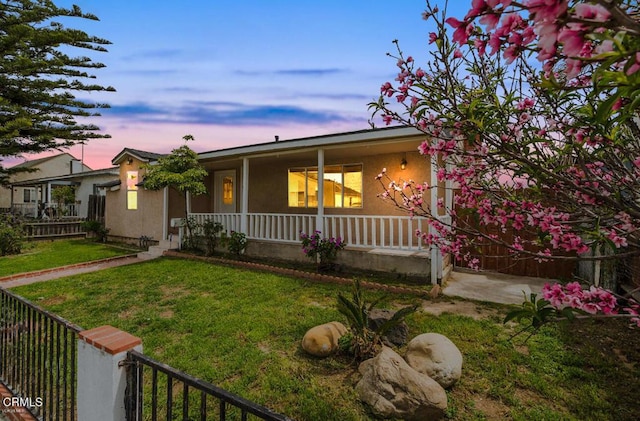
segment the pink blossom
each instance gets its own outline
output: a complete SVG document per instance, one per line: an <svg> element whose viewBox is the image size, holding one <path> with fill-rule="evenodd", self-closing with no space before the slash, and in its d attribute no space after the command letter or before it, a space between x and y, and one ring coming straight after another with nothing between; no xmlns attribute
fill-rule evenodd
<svg viewBox="0 0 640 421"><path fill-rule="evenodd" d="M640 70L640 52L635 53L635 61L625 72L627 76L630 76Z"/></svg>
<svg viewBox="0 0 640 421"><path fill-rule="evenodd" d="M486 50L486 41L483 40L479 38L476 38L474 41L474 46L477 50L480 55L484 55Z"/></svg>
<svg viewBox="0 0 640 421"><path fill-rule="evenodd" d="M599 4L579 3L575 6L575 13L576 17L596 22L604 22L608 20L611 16L610 12L603 6Z"/></svg>
<svg viewBox="0 0 640 421"><path fill-rule="evenodd" d="M464 18L466 20L474 18L480 15L487 9L487 5L485 1L486 0L472 0L472 7L468 12Z"/></svg>
<svg viewBox="0 0 640 421"><path fill-rule="evenodd" d="M429 44L430 44L436 41L438 37L436 33L434 32L430 32L429 35Z"/></svg>
<svg viewBox="0 0 640 421"><path fill-rule="evenodd" d="M390 97L394 94L394 90L393 87L390 82L385 82L381 87L381 92L382 94L387 96Z"/></svg>
<svg viewBox="0 0 640 421"><path fill-rule="evenodd" d="M575 57L580 55L583 48L585 41L584 36L584 32L583 30L564 28L559 31L557 40L563 44L563 53L567 56Z"/></svg>
<svg viewBox="0 0 640 421"><path fill-rule="evenodd" d="M500 14L488 13L484 15L479 19L480 24L485 25L488 31L491 31L496 28L496 27L500 20Z"/></svg>
<svg viewBox="0 0 640 421"><path fill-rule="evenodd" d="M452 40L460 45L466 44L471 33L473 29L471 25L464 21L460 21L453 17L449 17L451 18L447 18L445 22L451 26L455 29Z"/></svg>

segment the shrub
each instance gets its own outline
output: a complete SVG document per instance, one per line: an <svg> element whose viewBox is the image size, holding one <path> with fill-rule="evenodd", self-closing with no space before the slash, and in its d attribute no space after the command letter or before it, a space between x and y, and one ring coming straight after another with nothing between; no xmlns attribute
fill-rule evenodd
<svg viewBox="0 0 640 421"><path fill-rule="evenodd" d="M349 327L348 333L341 337L339 341L340 350L354 356L355 360L359 362L375 356L381 350L382 344L382 337L391 329L403 322L407 316L417 311L419 305L408 306L399 310L387 321L379 326L375 329L370 329L369 316L370 312L378 304L379 299L367 305L359 280L355 280L352 289L351 298L346 297L340 293L337 298L337 310L346 317Z"/></svg>
<svg viewBox="0 0 640 421"><path fill-rule="evenodd" d="M24 238L24 233L20 221L11 215L0 215L0 255L4 256L12 254L19 254L21 251Z"/></svg>
<svg viewBox="0 0 640 421"><path fill-rule="evenodd" d="M222 238L223 244L227 247L228 253L236 257L238 257L243 253L247 243L246 235L244 233L233 231L228 235L223 232Z"/></svg>
<svg viewBox="0 0 640 421"><path fill-rule="evenodd" d="M202 233L204 237L206 250L205 251L207 256L211 256L213 255L218 244L220 239L220 235L223 230L223 225L219 222L215 222L211 219L207 219L202 225Z"/></svg>
<svg viewBox="0 0 640 421"><path fill-rule="evenodd" d="M196 218L190 215L185 221L186 232L182 242L182 249L189 250L200 250L200 243L201 237L200 233L202 230L202 225L198 223Z"/></svg>
<svg viewBox="0 0 640 421"><path fill-rule="evenodd" d="M300 236L302 240L302 249L305 255L318 264L318 269L320 270L332 268L338 252L346 247L346 243L342 241L340 237L334 238L321 238L321 231L316 230L310 235L301 232Z"/></svg>
<svg viewBox="0 0 640 421"><path fill-rule="evenodd" d="M89 220L81 222L82 228L88 233L92 234L97 242L106 242L109 229L106 228L103 223L96 220Z"/></svg>

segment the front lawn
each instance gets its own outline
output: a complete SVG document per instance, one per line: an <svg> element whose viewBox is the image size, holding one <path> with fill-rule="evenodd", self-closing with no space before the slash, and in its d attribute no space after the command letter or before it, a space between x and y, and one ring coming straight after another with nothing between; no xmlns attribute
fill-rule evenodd
<svg viewBox="0 0 640 421"><path fill-rule="evenodd" d="M334 306L337 293L350 291L348 286L319 284L271 274L178 259L163 259L16 288L15 292L85 328L109 324L141 337L147 355L299 420L362 420L370 418L352 390L360 375L346 356L321 360L307 356L300 348L300 340L310 327L333 320L344 321ZM445 334L459 347L465 358L462 380L448 392L448 418L458 420L504 419L526 420L574 420L597 419L633 420L640 411L640 403L636 397L640 379L639 358L640 332L629 332L620 321L550 326L524 344L507 340L513 329L504 327L500 321L506 308L471 304L472 309L486 315L478 320L461 314L434 316L423 310L409 319L410 337L426 331ZM416 297L393 295L387 303L394 306L416 302ZM424 309L450 303L449 298L422 302ZM468 302L456 301L454 307L470 307ZM382 293L366 291L369 298L377 298Z"/></svg>
<svg viewBox="0 0 640 421"><path fill-rule="evenodd" d="M25 242L22 254L5 256L0 258L0 277L21 273L46 269L107 258L122 255L136 253L133 249L118 246L105 243L98 243L90 240L78 239L69 239L65 240Z"/></svg>

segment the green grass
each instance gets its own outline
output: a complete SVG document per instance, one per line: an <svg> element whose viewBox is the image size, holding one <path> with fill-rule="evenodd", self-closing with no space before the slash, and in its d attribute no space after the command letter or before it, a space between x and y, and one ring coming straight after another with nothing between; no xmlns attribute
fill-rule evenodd
<svg viewBox="0 0 640 421"><path fill-rule="evenodd" d="M21 273L46 269L84 262L134 253L134 250L103 243L97 243L90 240L72 240L26 242L22 254L0 257L0 277Z"/></svg>
<svg viewBox="0 0 640 421"><path fill-rule="evenodd" d="M15 292L85 328L109 324L143 338L145 354L298 420L362 420L370 418L352 390L360 375L345 357L318 359L306 356L299 346L305 331L315 325L342 318L335 308L336 293L349 291L347 286L317 284L267 273L249 271L185 260L164 258L159 260L15 288ZM616 346L619 352L606 349L607 340L589 341L590 333L606 331L601 324L582 324L580 329L558 325L547 328L524 344L507 340L514 328L503 326L500 321L505 308L478 306L491 316L481 320L454 314L435 316L420 311L409 319L411 337L427 331L447 335L460 349L465 359L462 380L448 392L448 418L458 420L510 419L519 420L632 420L640 411L640 405L635 395L640 377L637 364L623 364L617 354L640 348L636 332ZM393 295L393 307L416 301L415 297ZM367 298L376 299L380 293L367 291Z"/></svg>

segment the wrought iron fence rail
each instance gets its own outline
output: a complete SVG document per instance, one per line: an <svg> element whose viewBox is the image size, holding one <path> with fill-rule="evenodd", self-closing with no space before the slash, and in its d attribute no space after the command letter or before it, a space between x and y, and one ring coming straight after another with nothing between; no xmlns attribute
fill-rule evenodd
<svg viewBox="0 0 640 421"><path fill-rule="evenodd" d="M15 395L25 399L27 409L35 416L42 420L76 420L76 374L77 370L76 351L77 334L83 329L6 290L0 288L0 380Z"/></svg>
<svg viewBox="0 0 640 421"><path fill-rule="evenodd" d="M274 412L269 409L227 391L206 381L199 379L151 358L137 351L129 351L127 359L128 373L127 402L127 421L132 421L167 419L178 419L189 420L198 419L204 421L216 418L222 421L229 419L229 412L235 409L240 410L240 420L247 420L249 415L259 419L271 421L291 421L288 417ZM207 397L212 397L218 400L217 409L207 404ZM164 397L162 390L162 380L158 377L161 372L166 379ZM144 367L151 370L151 380L146 380ZM191 389L199 396L190 395ZM151 399L144 400L151 394Z"/></svg>

